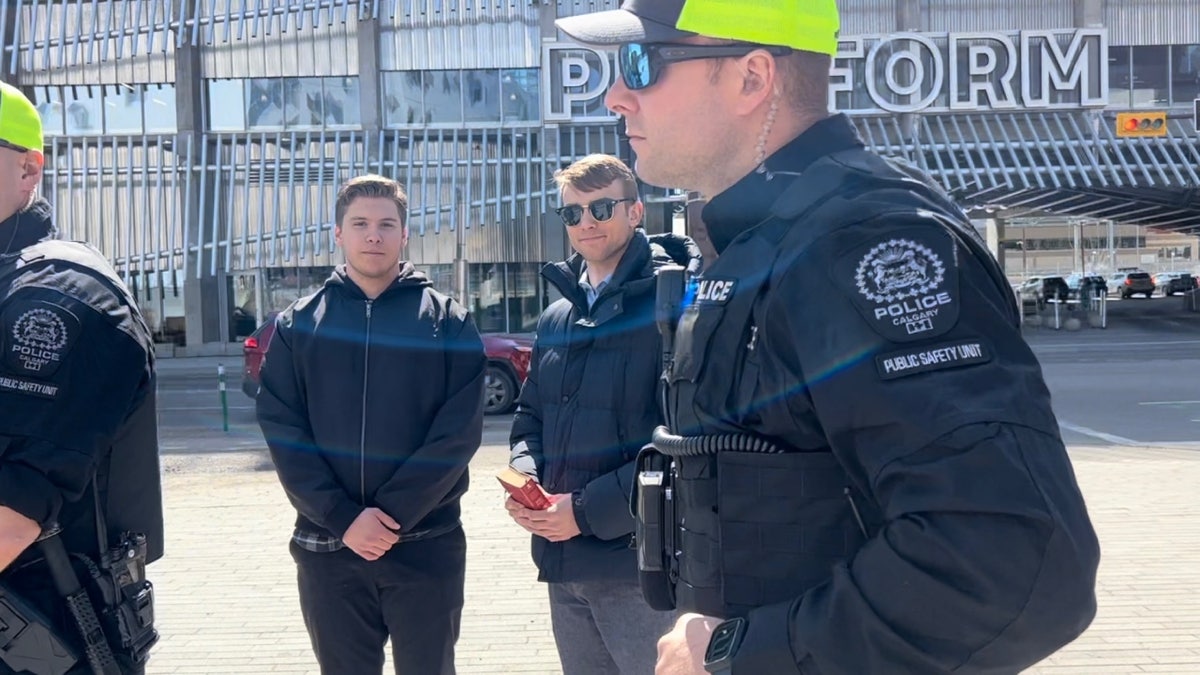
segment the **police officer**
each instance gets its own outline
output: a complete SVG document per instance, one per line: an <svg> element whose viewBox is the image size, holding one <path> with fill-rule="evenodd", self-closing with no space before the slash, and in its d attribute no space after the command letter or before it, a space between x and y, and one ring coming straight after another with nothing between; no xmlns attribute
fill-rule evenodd
<svg viewBox="0 0 1200 675"><path fill-rule="evenodd" d="M959 209L920 172L869 153L845 116L828 114L828 72L837 47L838 15L833 0L626 0L620 9L558 20L557 26L580 43L619 46L620 75L605 102L623 118L641 179L655 185L698 190L709 199L702 216L719 256L686 294L668 375L670 429L656 434L657 451L672 458L670 509L659 589L645 594L657 604L673 604L689 612L659 644L658 673L730 672L737 673L1016 673L1077 637L1094 617L1098 545L1057 426L1038 362L1020 335L1017 308L1004 276Z"/></svg>
<svg viewBox="0 0 1200 675"><path fill-rule="evenodd" d="M123 632L112 621L101 622L121 673L142 673L146 652L156 639L148 582L143 578L144 564L162 556L162 508L157 446L153 341L133 299L101 254L86 245L55 241L50 204L34 195L43 170L43 136L38 113L18 89L0 82L0 620L0 672L91 673L78 626L68 614L62 588L50 578L46 557L49 544L61 541L67 553L86 557L90 564L76 570L75 581L90 594L97 615L110 608L128 624ZM42 627L72 653L68 656L25 639ZM106 584L128 601L107 607L100 589Z"/></svg>

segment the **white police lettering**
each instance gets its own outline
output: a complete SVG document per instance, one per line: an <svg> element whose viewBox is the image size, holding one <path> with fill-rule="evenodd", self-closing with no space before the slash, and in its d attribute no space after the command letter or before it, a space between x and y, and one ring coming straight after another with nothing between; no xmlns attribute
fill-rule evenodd
<svg viewBox="0 0 1200 675"><path fill-rule="evenodd" d="M879 305L874 310L874 318L904 329L909 336L933 330L941 306L949 305L953 300L949 292L937 290L945 279L945 267L940 258L928 247L908 239L891 239L870 249L857 266L855 280L859 293Z"/></svg>
<svg viewBox="0 0 1200 675"><path fill-rule="evenodd" d="M697 302L715 304L724 304L729 300L736 285L735 280L710 279L699 279L696 298Z"/></svg>
<svg viewBox="0 0 1200 675"><path fill-rule="evenodd" d="M25 370L31 373L39 372L50 363L56 363L61 360L62 352L68 341L67 325L52 309L36 308L27 311L20 316L14 324L12 330L13 343L10 347L11 355L17 358Z"/></svg>
<svg viewBox="0 0 1200 675"><path fill-rule="evenodd" d="M16 378L6 377L0 377L0 389L12 391L25 394L31 394L44 397L55 397L59 391L59 387L55 385L49 385Z"/></svg>

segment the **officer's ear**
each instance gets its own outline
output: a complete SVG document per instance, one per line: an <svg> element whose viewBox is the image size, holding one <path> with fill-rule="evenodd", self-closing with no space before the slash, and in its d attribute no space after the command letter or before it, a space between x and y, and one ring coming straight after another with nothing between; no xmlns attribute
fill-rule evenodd
<svg viewBox="0 0 1200 675"><path fill-rule="evenodd" d="M743 81L737 106L740 113L748 113L767 103L777 87L779 74L776 59L765 50L759 49L738 60L739 72Z"/></svg>
<svg viewBox="0 0 1200 675"><path fill-rule="evenodd" d="M20 178L20 188L22 192L30 193L36 189L40 183L43 175L44 157L40 151L30 150L23 155L22 164L22 174Z"/></svg>

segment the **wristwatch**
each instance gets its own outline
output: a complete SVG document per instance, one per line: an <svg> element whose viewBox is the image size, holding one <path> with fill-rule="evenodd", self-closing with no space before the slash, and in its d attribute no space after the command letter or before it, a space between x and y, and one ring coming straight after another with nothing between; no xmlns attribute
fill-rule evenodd
<svg viewBox="0 0 1200 675"><path fill-rule="evenodd" d="M704 667L707 672L719 675L731 675L734 657L744 637L748 621L741 617L737 617L725 621L718 625L713 631L704 656Z"/></svg>

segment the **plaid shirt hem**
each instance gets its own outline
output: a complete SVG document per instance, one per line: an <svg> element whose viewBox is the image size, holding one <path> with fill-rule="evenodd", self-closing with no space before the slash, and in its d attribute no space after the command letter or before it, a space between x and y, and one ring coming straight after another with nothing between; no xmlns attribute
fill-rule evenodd
<svg viewBox="0 0 1200 675"><path fill-rule="evenodd" d="M296 529L293 534L292 539L297 545L303 549L313 552L320 553L331 553L345 548L345 544L338 538L305 530Z"/></svg>

